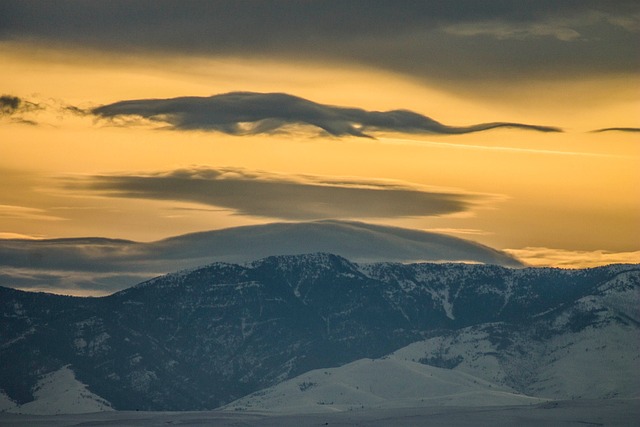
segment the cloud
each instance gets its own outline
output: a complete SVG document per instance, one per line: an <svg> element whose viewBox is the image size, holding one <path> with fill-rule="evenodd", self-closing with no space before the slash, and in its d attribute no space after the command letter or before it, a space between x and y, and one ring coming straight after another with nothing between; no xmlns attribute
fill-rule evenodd
<svg viewBox="0 0 640 427"><path fill-rule="evenodd" d="M18 96L7 94L0 95L0 119L5 119L13 123L35 126L41 125L46 123L38 120L38 115L44 111L52 112L57 114L59 120L60 116L68 114L81 115L87 115L87 112L77 107L66 105L61 100L49 99L45 100L39 99L27 99Z"/></svg>
<svg viewBox="0 0 640 427"><path fill-rule="evenodd" d="M593 28L603 24L608 25L611 30L624 30L630 33L640 32L640 12L637 7L629 9L619 2L610 8L601 8L594 5L584 4L582 8L560 4L556 11L550 10L545 14L541 14L538 18L528 19L505 19L499 16L493 18L451 23L442 28L446 33L467 37L487 36L500 40L527 40L545 38L552 38L562 42L572 42L576 41L589 42L590 32ZM559 13L560 9L565 9L565 13Z"/></svg>
<svg viewBox="0 0 640 427"><path fill-rule="evenodd" d="M101 295L126 288L158 275L217 262L246 262L273 255L286 255L322 252L339 254L357 262L461 261L486 263L517 267L521 266L520 262L510 255L471 241L424 231L347 221L333 220L295 223L276 223L232 228L184 235L147 243L97 238L34 240L0 240L0 286L78 295Z"/></svg>
<svg viewBox="0 0 640 427"><path fill-rule="evenodd" d="M40 236L34 236L25 234L10 232L0 232L0 240L16 239L20 239L37 240L41 238Z"/></svg>
<svg viewBox="0 0 640 427"><path fill-rule="evenodd" d="M108 295L116 291L142 282L158 275L151 273L142 273L114 272L104 273L93 271L83 271L28 268L3 268L0 274L0 286L8 287L35 292L45 292L65 295L86 296L101 296ZM105 262L110 263L109 259L105 256Z"/></svg>
<svg viewBox="0 0 640 427"><path fill-rule="evenodd" d="M518 249L505 249L505 252L510 253L525 263L532 266L551 266L567 268L587 268L610 264L620 263L624 264L631 263L640 264L640 251L618 252L614 252L602 250L586 251L547 248L543 247L527 247Z"/></svg>
<svg viewBox="0 0 640 427"><path fill-rule="evenodd" d="M0 115L9 115L15 113L19 108L22 102L20 98L14 96L8 95L0 95Z"/></svg>
<svg viewBox="0 0 640 427"><path fill-rule="evenodd" d="M640 128L628 127L613 127L609 128L605 128L599 129L592 131L593 133L612 132L630 132L634 133L636 132L640 132Z"/></svg>
<svg viewBox="0 0 640 427"><path fill-rule="evenodd" d="M333 136L347 136L370 137L368 132L389 131L408 133L453 134L462 134L506 127L545 132L560 132L560 129L553 127L505 122L485 123L459 127L445 125L430 118L408 110L375 111L319 104L309 100L283 93L232 92L208 97L183 97L167 99L150 99L126 100L92 109L93 114L105 118L128 117L139 117L169 124L172 128L183 130L213 130L235 135L271 133L281 130L286 125L308 125L316 127Z"/></svg>
<svg viewBox="0 0 640 427"><path fill-rule="evenodd" d="M118 197L195 202L229 210L240 215L297 220L332 218L380 218L438 216L468 211L475 204L486 202L491 196L423 187L413 184L393 181L327 177L304 175L282 175L236 168L223 168L194 167L156 173L116 175L98 175L85 178L70 178L66 180L67 187L77 190L87 190L111 197Z"/></svg>
<svg viewBox="0 0 640 427"><path fill-rule="evenodd" d="M460 228L429 228L427 231L446 234L474 235L488 235L493 233L487 231L478 229Z"/></svg>
<svg viewBox="0 0 640 427"><path fill-rule="evenodd" d="M491 79L518 79L523 76L594 75L605 73L638 72L637 33L640 27L640 3L632 0L540 0L536 1L468 0L375 1L363 0L247 1L225 0L178 2L167 0L88 2L77 1L45 2L34 0L6 0L0 3L0 41L39 41L46 44L135 53L163 54L167 53L216 55L324 61L345 61L406 73L421 78L448 81Z"/></svg>
<svg viewBox="0 0 640 427"><path fill-rule="evenodd" d="M0 96L0 117L4 116L9 117L11 122L32 125L37 125L35 121L25 118L23 113L29 113L38 110L42 108L39 104L25 100L19 97L11 95L4 94Z"/></svg>
<svg viewBox="0 0 640 427"><path fill-rule="evenodd" d="M552 37L562 41L571 41L580 39L580 33L568 26L562 25L555 25L548 23L534 23L522 25L510 24L505 24L498 22L487 22L453 25L445 28L444 31L448 33L460 36L472 37L482 35L492 36L501 40L511 39L522 40L534 37Z"/></svg>
<svg viewBox="0 0 640 427"><path fill-rule="evenodd" d="M43 209L20 206L12 205L0 205L0 219L23 219L47 221L57 221L64 220L64 218L50 215Z"/></svg>

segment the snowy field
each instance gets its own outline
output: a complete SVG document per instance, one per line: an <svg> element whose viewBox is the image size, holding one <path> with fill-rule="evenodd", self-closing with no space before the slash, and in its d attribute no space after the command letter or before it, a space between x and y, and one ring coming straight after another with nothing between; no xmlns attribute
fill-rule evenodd
<svg viewBox="0 0 640 427"><path fill-rule="evenodd" d="M590 400L549 402L537 405L498 407L435 407L369 410L314 414L272 415L241 411L229 412L221 411L199 412L120 412L116 411L88 414L43 416L0 413L0 423L3 427L18 426L45 426L49 427L70 426L150 426L178 424L185 426L321 426L325 425L334 426L426 426L538 426L542 425L565 426L640 426L640 399L612 399L598 401Z"/></svg>

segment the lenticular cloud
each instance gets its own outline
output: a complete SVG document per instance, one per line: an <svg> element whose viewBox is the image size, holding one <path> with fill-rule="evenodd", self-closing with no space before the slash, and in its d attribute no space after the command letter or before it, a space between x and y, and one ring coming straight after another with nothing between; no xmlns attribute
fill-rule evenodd
<svg viewBox="0 0 640 427"><path fill-rule="evenodd" d="M506 122L496 122L476 124L467 126L448 126L426 116L408 110L372 111L361 109L320 104L303 98L283 93L232 92L208 97L182 97L166 99L150 99L126 100L98 107L90 111L101 118L138 117L164 123L177 130L193 130L216 131L234 135L267 134L281 131L285 125L308 125L319 129L332 136L372 137L376 131L389 131L405 133L432 134L463 134L499 128L513 128L545 132L561 132L559 128L536 125Z"/></svg>

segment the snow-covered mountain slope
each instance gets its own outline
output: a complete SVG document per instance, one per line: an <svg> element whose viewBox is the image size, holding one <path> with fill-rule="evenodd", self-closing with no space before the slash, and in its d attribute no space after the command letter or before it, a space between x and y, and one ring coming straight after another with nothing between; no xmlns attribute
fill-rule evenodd
<svg viewBox="0 0 640 427"><path fill-rule="evenodd" d="M308 413L380 408L413 408L425 406L491 406L536 404L546 400L522 395L507 387L493 384L482 379L460 372L393 358L362 359L337 368L330 368L311 371L267 389L259 391L229 404L221 409L292 413Z"/></svg>
<svg viewBox="0 0 640 427"><path fill-rule="evenodd" d="M206 265L216 261L237 263L255 260L273 255L290 255L318 252L335 253L357 262L374 262L385 261L400 262L443 261L484 263L515 267L523 265L513 256L471 241L436 233L356 222L329 220L297 223L278 223L240 227L184 235L149 243L142 243L120 240L94 238L39 240L0 240L0 266L3 270L0 280L0 286L24 289L54 290L60 293L98 292L102 294L119 290L159 275L183 269Z"/></svg>
<svg viewBox="0 0 640 427"><path fill-rule="evenodd" d="M0 390L0 413L8 411L18 406L3 390Z"/></svg>
<svg viewBox="0 0 640 427"><path fill-rule="evenodd" d="M338 368L314 370L264 390L253 393L228 405L223 409L275 412L302 413L357 409L415 407L436 405L489 406L535 404L546 399L605 399L617 397L640 398L640 344L638 326L640 311L640 297L637 273L624 271L601 284L571 305L564 304L548 312L533 316L531 324L485 323L445 333L414 343L380 359L361 359ZM452 307L446 292L440 292L440 302ZM373 271L372 266L363 266L362 271ZM454 319L450 308L446 316Z"/></svg>
<svg viewBox="0 0 640 427"><path fill-rule="evenodd" d="M640 398L640 282L637 272L623 272L602 283L591 292L571 304L561 304L556 309L533 316L531 324L516 325L505 323L479 324L417 342L395 352L391 357L442 366L511 387L524 394L555 399L573 399L578 398L599 399L617 397Z"/></svg>
<svg viewBox="0 0 640 427"><path fill-rule="evenodd" d="M74 373L69 367L66 366L42 376L33 388L33 401L20 405L14 403L4 410L12 413L42 415L69 414L76 414L109 411L113 410L109 402L89 391L86 386L76 379Z"/></svg>
<svg viewBox="0 0 640 427"><path fill-rule="evenodd" d="M459 371L526 394L542 397L633 396L637 368L640 271L640 265L617 265L587 270L513 269L489 265L449 264L356 264L330 253L289 256L276 256L244 264L219 263L166 275L103 298L77 298L0 288L0 387L15 404L24 405L35 399L33 390L40 376L71 365L78 380L118 409L165 410L190 410L211 409L315 369L337 367L365 358L376 359L395 352L394 358ZM597 365L599 373L580 377L570 369L581 370L588 362Z"/></svg>

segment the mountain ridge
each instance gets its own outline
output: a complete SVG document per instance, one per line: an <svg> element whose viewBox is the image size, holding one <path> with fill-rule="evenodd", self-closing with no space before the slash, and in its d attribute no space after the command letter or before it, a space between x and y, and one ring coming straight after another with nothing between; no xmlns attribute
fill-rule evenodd
<svg viewBox="0 0 640 427"><path fill-rule="evenodd" d="M477 369L470 374L483 378L483 371L468 361L489 357L475 352L474 344L495 355L491 366L501 366L499 383L513 388L523 381L512 367L522 362L517 356L529 339L540 343L538 348L584 330L611 328L621 339L614 344L628 349L638 329L637 292L640 285L640 265L616 265L583 270L536 268L516 269L480 264L407 264L391 263L357 264L337 255L323 254L276 256L242 264L219 263L158 277L102 298L76 298L0 288L1 359L8 361L0 369L0 388L19 405L33 400L33 388L41 376L69 365L81 383L116 409L179 410L213 409L241 397L317 368L337 367L364 358L379 358L424 340L462 339L469 327L474 331L465 348L449 343L450 355L443 346L426 348L415 361L444 369ZM616 361L618 368L632 378L628 372L638 361ZM588 342L602 342L585 336L583 347L598 353ZM535 396L543 391L521 389L517 392ZM554 399L567 395L570 391L557 391ZM549 354L536 350L543 359Z"/></svg>

